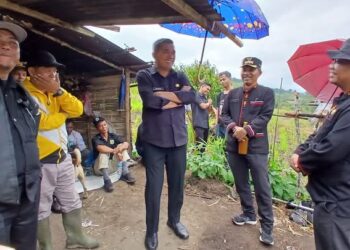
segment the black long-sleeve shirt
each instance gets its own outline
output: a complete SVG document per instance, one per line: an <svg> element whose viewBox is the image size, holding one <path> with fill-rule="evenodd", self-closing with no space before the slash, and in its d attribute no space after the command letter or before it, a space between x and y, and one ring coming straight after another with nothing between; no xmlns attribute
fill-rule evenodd
<svg viewBox="0 0 350 250"><path fill-rule="evenodd" d="M235 126L243 127L245 121L249 124L245 127L248 133L249 140L248 153L259 154L268 154L269 149L268 144L267 125L273 113L274 107L274 94L271 88L259 85L258 85L247 93L244 92L242 87L231 90L228 94L225 100L221 116L221 119L229 131L228 132L226 150L232 152L238 152L238 142L232 135ZM245 94L247 98L243 98Z"/></svg>
<svg viewBox="0 0 350 250"><path fill-rule="evenodd" d="M309 181L307 187L314 202L329 202L337 205L337 214L340 216L350 217L350 95L344 94L339 97L334 99L334 107L321 128L314 134L310 136L306 142L302 144L297 148L296 153L299 154L299 162L303 171L308 174Z"/></svg>
<svg viewBox="0 0 350 250"><path fill-rule="evenodd" d="M170 109L163 109L163 106L169 103L169 100L154 95L155 92L160 91L165 91L172 92L181 100L182 104L189 104L195 102L195 93L193 90L187 91L181 89L185 86L190 86L187 77L181 72L171 71L168 76L164 77L157 72L156 68L153 67L148 69L142 70L137 74L137 78L139 93L143 102L142 122L143 130L141 137L143 142L149 143L153 145L165 148L176 147L184 145L187 143L187 129L185 121L185 109L183 105Z"/></svg>

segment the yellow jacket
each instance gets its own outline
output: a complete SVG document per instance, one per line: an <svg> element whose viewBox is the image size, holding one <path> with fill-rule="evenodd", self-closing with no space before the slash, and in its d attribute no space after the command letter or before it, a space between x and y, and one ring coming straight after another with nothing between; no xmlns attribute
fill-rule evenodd
<svg viewBox="0 0 350 250"><path fill-rule="evenodd" d="M39 127L39 133L37 138L37 142L39 150L39 156L41 160L59 149L63 149L67 154L67 137L68 139L65 123L66 119L78 117L83 113L83 103L65 90L63 90L63 95L54 98L52 93L47 94L37 88L31 83L29 77L24 81L23 85L34 98L39 105L41 116Z"/></svg>

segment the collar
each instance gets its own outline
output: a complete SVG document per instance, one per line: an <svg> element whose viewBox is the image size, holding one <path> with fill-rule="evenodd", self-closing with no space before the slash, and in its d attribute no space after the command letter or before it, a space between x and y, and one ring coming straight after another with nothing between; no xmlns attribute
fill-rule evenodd
<svg viewBox="0 0 350 250"><path fill-rule="evenodd" d="M156 67L154 66L153 65L150 69L150 73L153 75L158 73L159 75L159 73ZM176 74L176 71L172 69L171 69L168 76L167 77L171 75Z"/></svg>
<svg viewBox="0 0 350 250"><path fill-rule="evenodd" d="M250 87L243 85L243 92L248 92L248 93L257 88L258 86L258 84L253 85L255 86L248 86Z"/></svg>

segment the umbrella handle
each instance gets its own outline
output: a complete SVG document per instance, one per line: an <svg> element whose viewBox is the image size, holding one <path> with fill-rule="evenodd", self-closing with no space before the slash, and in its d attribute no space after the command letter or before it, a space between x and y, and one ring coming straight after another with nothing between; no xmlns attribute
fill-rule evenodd
<svg viewBox="0 0 350 250"><path fill-rule="evenodd" d="M207 38L208 34L208 30L206 30L205 37L203 44L201 55L200 61L199 62L199 66L197 74L197 80L199 83L205 80L205 78L200 79L202 78L200 78L201 68L203 60L205 50L206 46Z"/></svg>

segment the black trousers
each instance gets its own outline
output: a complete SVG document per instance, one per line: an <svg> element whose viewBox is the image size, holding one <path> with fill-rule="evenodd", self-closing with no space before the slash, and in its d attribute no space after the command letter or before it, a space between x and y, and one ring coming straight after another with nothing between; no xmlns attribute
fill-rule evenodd
<svg viewBox="0 0 350 250"><path fill-rule="evenodd" d="M164 176L164 166L166 169L168 188L168 221L171 223L176 223L180 221L180 212L183 204L184 188L184 179L186 167L186 145L170 148L162 148L147 143L143 143L144 151L144 162L146 169L146 186L145 193L146 215L147 234L151 235L158 232L159 217L161 196Z"/></svg>
<svg viewBox="0 0 350 250"><path fill-rule="evenodd" d="M16 205L0 204L0 244L9 246L13 247L17 250L36 250L37 234L38 211L40 194L39 190L41 185L37 185L38 189L37 196L34 202L30 202L24 193L22 196L20 205Z"/></svg>
<svg viewBox="0 0 350 250"><path fill-rule="evenodd" d="M314 211L313 219L314 225L314 231L316 247L317 250L330 250L328 249L337 250L341 250L350 249L350 217L340 217L336 215L336 204L332 205L328 205L324 202L323 202L316 205Z"/></svg>
<svg viewBox="0 0 350 250"><path fill-rule="evenodd" d="M251 189L250 190L249 175L250 171L254 187L255 195L258 207L258 213L261 219L260 218L261 227L268 232L272 232L273 226L272 196L270 184L268 176L268 168L267 166L268 156L264 154L249 154L245 156L242 156L236 153L228 152L228 161L234 177L236 190L240 197L241 206L244 214L252 218L256 218Z"/></svg>

